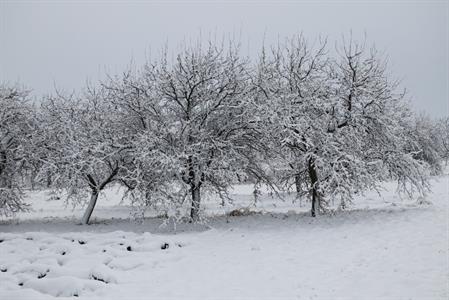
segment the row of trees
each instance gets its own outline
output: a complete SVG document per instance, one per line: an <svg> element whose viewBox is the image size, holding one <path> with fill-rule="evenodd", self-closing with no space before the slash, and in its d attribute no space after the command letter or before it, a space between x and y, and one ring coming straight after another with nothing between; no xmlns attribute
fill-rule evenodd
<svg viewBox="0 0 449 300"><path fill-rule="evenodd" d="M428 174L441 172L441 162L449 157L449 118L437 121L413 114L404 99L404 93L398 92L398 83L389 78L386 62L375 50L353 41L343 42L334 55L330 55L325 41L317 47L310 47L302 36L297 36L269 50L264 49L256 63L242 57L234 44L212 43L187 46L171 61L165 53L160 60L149 62L139 69L131 69L118 76L113 76L95 87L89 86L79 95L56 92L32 105L23 89L1 85L0 91L0 213L7 214L26 209L21 191L20 178L28 178L30 184L38 183L65 193L69 201L80 204L90 197L82 223L87 225L101 191L115 183L126 188L128 196L139 205L165 211L188 206L191 220L199 221L202 195L216 192L224 202L228 198L227 191L233 184L246 181L269 185L274 191L295 188L299 198L310 194L312 216L327 209L328 201L337 199L343 209L352 199L354 194L376 188L385 180L397 180L401 189L409 193L426 191Z"/></svg>

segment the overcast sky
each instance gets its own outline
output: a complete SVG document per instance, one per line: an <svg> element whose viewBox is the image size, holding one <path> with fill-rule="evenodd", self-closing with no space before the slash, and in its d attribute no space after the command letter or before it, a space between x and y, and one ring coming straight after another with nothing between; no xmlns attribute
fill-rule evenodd
<svg viewBox="0 0 449 300"><path fill-rule="evenodd" d="M424 111L435 117L449 115L448 79L449 61L449 1L247 1L51 1L29 1L25 2L0 0L0 80L12 83L19 82L32 89L35 96L51 92L55 85L66 90L78 89L83 86L87 78L94 81L102 77L105 72L118 73L133 60L139 66L150 54L154 58L166 42L172 48L185 39L194 39L212 32L218 35L235 33L240 38L244 55L255 56L265 36L265 44L275 42L278 38L301 32L311 40L321 34L333 41L352 31L355 38L363 39L365 31L369 41L388 54L393 75L401 79L416 110Z"/></svg>

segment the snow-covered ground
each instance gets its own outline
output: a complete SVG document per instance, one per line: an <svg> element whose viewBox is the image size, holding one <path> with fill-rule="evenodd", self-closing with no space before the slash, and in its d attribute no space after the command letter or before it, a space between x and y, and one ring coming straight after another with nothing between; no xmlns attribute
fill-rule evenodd
<svg viewBox="0 0 449 300"><path fill-rule="evenodd" d="M448 259L448 225L449 177L445 175L432 180L433 192L428 197L432 205L417 205L415 201L402 200L394 192L394 184L386 184L387 191L379 195L372 193L360 197L351 210L314 218L308 216L309 205L300 207L299 203L283 202L265 194L254 208L250 186L237 186L234 192L235 207L248 207L260 213L247 216L233 217L219 216L232 207L221 208L212 201L206 202L206 214L211 216L206 225L171 224L161 227L162 219L149 218L140 224L129 220L129 207L120 204L119 192L111 190L100 201L94 213L94 224L89 226L75 225L83 209L64 209L63 201L45 201L45 192L34 192L29 195L35 212L20 215L14 220L4 220L0 227L0 299L53 299L57 297L78 297L76 299L447 299L449 274Z"/></svg>

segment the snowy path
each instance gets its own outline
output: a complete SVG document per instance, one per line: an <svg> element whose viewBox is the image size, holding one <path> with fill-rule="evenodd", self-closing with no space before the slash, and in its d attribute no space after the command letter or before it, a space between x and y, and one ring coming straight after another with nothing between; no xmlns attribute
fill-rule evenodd
<svg viewBox="0 0 449 300"><path fill-rule="evenodd" d="M52 230L46 230L51 224L26 223L17 225L0 225L0 299L53 299L57 296L79 296L72 299L447 299L449 274L448 267L448 176L434 183L434 193L428 197L434 205L418 207L403 204L374 209L355 210L313 219L304 214L273 214L229 218L229 223L222 217L211 220L208 230L189 229L184 225L185 232L174 234L141 233L140 225L129 225L120 231L115 231L121 224L90 226L88 232L80 232L84 227L63 223Z"/></svg>

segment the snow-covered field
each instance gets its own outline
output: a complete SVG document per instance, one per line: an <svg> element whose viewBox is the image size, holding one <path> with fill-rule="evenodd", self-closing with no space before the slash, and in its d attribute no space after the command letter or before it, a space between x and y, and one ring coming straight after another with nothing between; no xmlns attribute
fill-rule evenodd
<svg viewBox="0 0 449 300"><path fill-rule="evenodd" d="M182 224L161 226L163 219L147 218L142 224L128 220L129 208L119 204L121 198L112 189L99 203L94 213L94 224L89 226L75 225L83 209L64 209L63 201L45 201L45 192L30 193L34 211L11 220L3 220L0 226L0 299L53 299L57 297L76 297L73 299L447 299L449 274L448 261L448 220L449 176L432 179L433 191L427 198L433 204L417 205L415 201L401 200L394 192L394 184L386 185L387 191L379 195L372 193L360 197L351 210L312 219L308 213L309 203L302 207L289 201L282 202L265 195L252 210L260 212L249 216L229 217L219 215L232 208L221 208L212 202L206 202L206 213L211 216L207 224L201 225ZM246 185L235 188L236 207L246 207L252 205L251 189Z"/></svg>

